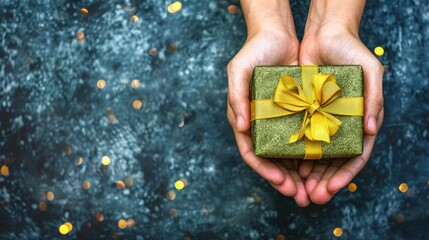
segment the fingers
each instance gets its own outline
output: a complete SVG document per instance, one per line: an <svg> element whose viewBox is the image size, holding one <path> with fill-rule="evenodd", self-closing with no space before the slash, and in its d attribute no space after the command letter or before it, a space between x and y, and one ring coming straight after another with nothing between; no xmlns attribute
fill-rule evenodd
<svg viewBox="0 0 429 240"><path fill-rule="evenodd" d="M235 129L241 132L246 132L250 127L250 113L249 90L249 84L252 73L252 68L241 64L236 60L234 58L228 65L227 69L228 81L228 104L231 109L233 114L228 116L231 126Z"/></svg>
<svg viewBox="0 0 429 240"><path fill-rule="evenodd" d="M327 160L318 160L318 161L314 163L314 167L313 167L312 171L308 177L305 183L305 186L307 194L310 196L316 186L318 185L329 165L329 161Z"/></svg>
<svg viewBox="0 0 429 240"><path fill-rule="evenodd" d="M347 160L329 180L327 184L327 188L329 192L333 193L337 192L351 182L354 177L362 170L368 161L374 145L375 141L375 136L366 135L364 139L364 151L362 155L351 159Z"/></svg>
<svg viewBox="0 0 429 240"><path fill-rule="evenodd" d="M365 100L364 104L365 108L364 117L364 129L365 133L372 136L376 135L378 131L382 121L379 117L381 111L382 111L384 102L383 98L382 81L384 73L384 69L380 62L376 59L375 59L370 52L372 60L370 61L366 61L362 63L364 75L364 92Z"/></svg>
<svg viewBox="0 0 429 240"><path fill-rule="evenodd" d="M304 160L306 161L301 161L299 165L298 172L301 178L306 179L312 171L313 169L314 161L308 160Z"/></svg>
<svg viewBox="0 0 429 240"><path fill-rule="evenodd" d="M316 204L324 204L328 202L335 194L337 192L331 192L327 187L327 185L331 178L337 171L344 161L344 160L340 159L336 159L334 160L330 160L329 165L328 163L329 166L325 171L319 182L317 184L309 194L311 201Z"/></svg>
<svg viewBox="0 0 429 240"><path fill-rule="evenodd" d="M280 160L278 161L282 161L277 164L281 166L286 170L285 174L288 174L291 178L294 183L295 187L295 193L291 195L294 199L297 205L301 207L305 207L309 205L310 201L305 190L305 188L304 183L302 179L299 175L296 169L297 169L294 165L293 160ZM280 191L283 195L290 196L283 193L280 188L277 188L277 186L273 185L273 187ZM289 193L293 193L292 191Z"/></svg>

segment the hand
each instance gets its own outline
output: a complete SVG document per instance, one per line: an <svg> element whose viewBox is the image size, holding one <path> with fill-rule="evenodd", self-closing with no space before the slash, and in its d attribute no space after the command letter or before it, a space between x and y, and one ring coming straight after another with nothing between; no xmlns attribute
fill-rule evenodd
<svg viewBox="0 0 429 240"><path fill-rule="evenodd" d="M305 187L308 195L312 202L319 204L323 204L329 201L339 190L347 185L363 168L368 161L374 145L376 135L383 121L384 112L383 109L383 103L382 82L384 70L382 65L364 45L360 40L357 33L357 28L351 30L343 25L337 23L342 21L326 21L321 24L317 23L317 28L313 28L307 23L306 31L300 49L300 64L336 65L355 64L362 65L364 74L364 94L365 98L364 107L365 111L364 116L364 151L362 155L348 160L332 160L302 161L299 167L299 173L302 178L306 178Z"/></svg>
<svg viewBox="0 0 429 240"><path fill-rule="evenodd" d="M296 37L293 22L287 1L278 1L277 3L281 5L287 3L287 6L274 6L273 1L267 2L261 1L257 4L252 5L255 1L242 1L242 6L248 28L248 38L242 48L231 61L228 65L227 69L228 79L228 97L227 116L234 132L239 151L243 159L252 169L269 182L276 189L284 195L293 197L299 206L305 206L309 204L309 200L306 193L303 181L298 173L298 162L290 160L281 160L277 159L273 161L255 156L250 133L250 116L249 85L254 67L260 65L294 65L298 64L298 57L299 43ZM287 16L276 16L277 13L290 14ZM260 4L267 4L265 7ZM279 11L282 7L285 10Z"/></svg>

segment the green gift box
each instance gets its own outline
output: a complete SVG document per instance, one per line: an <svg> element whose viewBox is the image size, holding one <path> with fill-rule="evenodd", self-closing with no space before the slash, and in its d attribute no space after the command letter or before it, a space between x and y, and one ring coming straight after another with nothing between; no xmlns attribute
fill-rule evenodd
<svg viewBox="0 0 429 240"><path fill-rule="evenodd" d="M271 158L317 159L324 158L348 158L363 154L363 78L362 66L357 65L345 65L343 66L261 66L255 67L251 84L251 110L252 118L251 129L254 151L257 156Z"/></svg>

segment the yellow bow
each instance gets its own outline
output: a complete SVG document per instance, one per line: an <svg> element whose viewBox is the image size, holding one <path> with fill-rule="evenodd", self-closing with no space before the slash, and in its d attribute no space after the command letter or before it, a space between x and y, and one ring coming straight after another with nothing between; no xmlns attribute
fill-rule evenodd
<svg viewBox="0 0 429 240"><path fill-rule="evenodd" d="M304 159L320 159L322 155L321 140L330 144L330 137L335 135L338 131L342 121L330 114L354 116L363 116L363 97L357 97L337 98L342 91L337 84L334 76L330 74L326 75L318 72L318 66L303 66L302 78L303 84L303 90L291 76L282 76L276 89L273 99L268 99L254 100L251 104L252 120L285 116L305 111L302 125L298 133L290 135L289 143L293 143L298 141L305 135L306 154Z"/></svg>

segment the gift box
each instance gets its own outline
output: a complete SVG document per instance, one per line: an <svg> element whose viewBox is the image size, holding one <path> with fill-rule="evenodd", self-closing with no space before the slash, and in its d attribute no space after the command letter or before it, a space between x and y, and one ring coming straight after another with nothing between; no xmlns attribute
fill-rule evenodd
<svg viewBox="0 0 429 240"><path fill-rule="evenodd" d="M337 66L261 66L255 67L251 84L251 129L254 151L257 156L272 158L319 159L324 158L348 158L362 154L363 148L363 76L362 67L357 65Z"/></svg>

